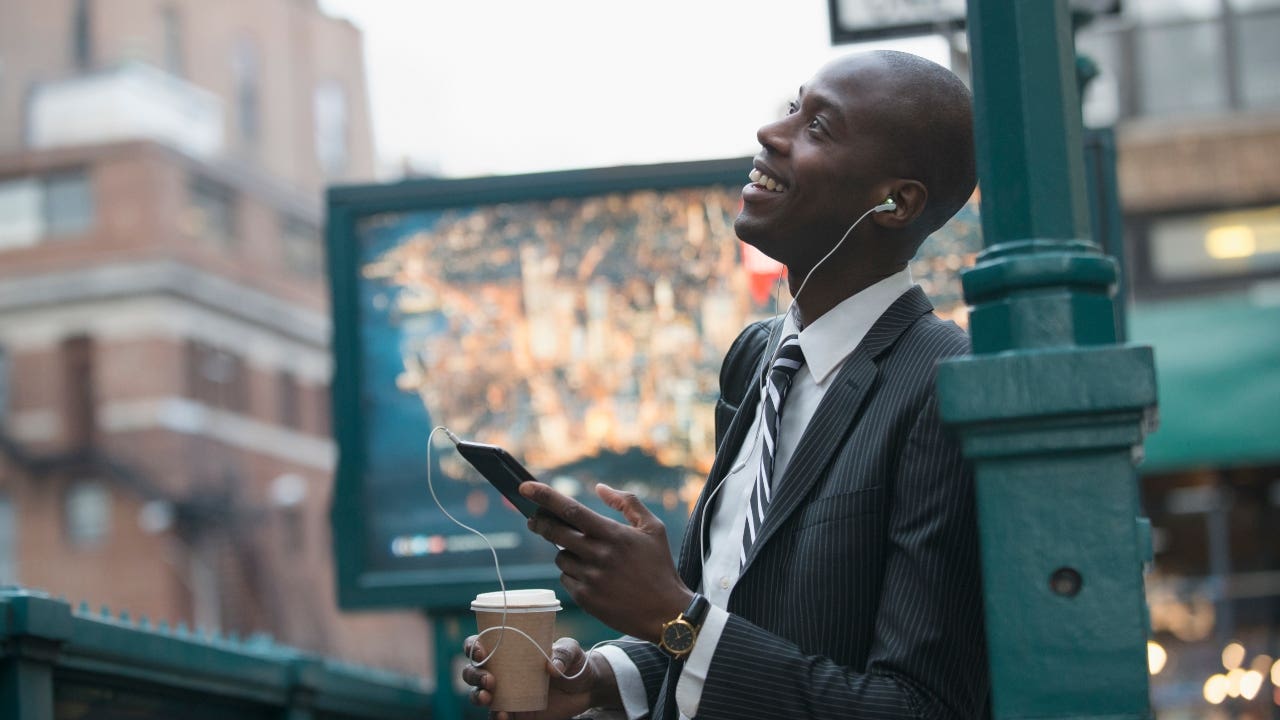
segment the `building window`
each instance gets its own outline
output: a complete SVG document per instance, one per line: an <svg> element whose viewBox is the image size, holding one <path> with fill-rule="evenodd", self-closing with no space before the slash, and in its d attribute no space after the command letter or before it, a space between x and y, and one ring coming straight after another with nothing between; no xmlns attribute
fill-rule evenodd
<svg viewBox="0 0 1280 720"><path fill-rule="evenodd" d="M184 48L181 16L177 7L170 5L161 8L161 18L163 37L163 60L165 69L172 74L180 77L184 75L185 68L184 57Z"/></svg>
<svg viewBox="0 0 1280 720"><path fill-rule="evenodd" d="M1130 275L1135 296L1140 299L1170 297L1241 288L1258 281L1270 282L1280 276L1280 205L1206 213L1184 213L1135 218L1131 221L1133 229Z"/></svg>
<svg viewBox="0 0 1280 720"><path fill-rule="evenodd" d="M237 218L237 200L235 192L231 188L204 177L198 176L192 179L190 188L191 204L191 231L196 236L224 248L230 248L236 244L238 227Z"/></svg>
<svg viewBox="0 0 1280 720"><path fill-rule="evenodd" d="M8 249L29 246L35 244L43 234L43 220L41 208L41 188L38 180L33 178L0 181L0 249Z"/></svg>
<svg viewBox="0 0 1280 720"><path fill-rule="evenodd" d="M302 277L311 280L319 279L323 275L324 265L319 229L314 225L292 216L282 215L280 219L285 264L289 270Z"/></svg>
<svg viewBox="0 0 1280 720"><path fill-rule="evenodd" d="M79 481L74 483L67 489L65 501L65 526L67 537L72 545L83 548L89 548L101 545L106 539L111 529L112 499L109 489L103 483L96 481Z"/></svg>
<svg viewBox="0 0 1280 720"><path fill-rule="evenodd" d="M280 372L278 385L279 393L279 419L282 425L292 428L300 427L301 416L300 407L300 391L296 377L290 372L286 370Z"/></svg>
<svg viewBox="0 0 1280 720"><path fill-rule="evenodd" d="M241 138L247 147L256 147L260 138L260 58L255 44L249 36L241 35L234 42L231 60L233 79L236 124Z"/></svg>
<svg viewBox="0 0 1280 720"><path fill-rule="evenodd" d="M348 105L345 91L342 85L337 82L330 81L321 84L316 88L314 97L315 135L316 153L323 172L329 177L336 177L344 175L348 168L349 154Z"/></svg>
<svg viewBox="0 0 1280 720"><path fill-rule="evenodd" d="M1144 27L1139 35L1138 56L1139 67L1149 71L1143 77L1142 107L1146 113L1155 115L1218 111L1227 107L1228 96L1225 81L1224 49L1221 43L1220 25L1213 22L1179 22Z"/></svg>
<svg viewBox="0 0 1280 720"><path fill-rule="evenodd" d="M1280 84L1275 83L1277 72L1280 72L1280 46L1274 40L1280 30L1280 3L1275 0L1142 0L1141 2L1124 2L1129 22L1102 23L1082 29L1076 46L1099 63L1102 74L1086 94L1085 113L1088 124L1107 124L1117 118L1117 112L1106 112L1103 106L1111 106L1117 111L1120 118L1138 115L1217 113L1280 106Z"/></svg>
<svg viewBox="0 0 1280 720"><path fill-rule="evenodd" d="M1280 7L1273 7L1267 13L1237 14L1234 19L1239 46L1236 59L1237 71L1241 77L1243 104L1250 108L1274 108L1280 105L1280 82L1275 81L1280 70L1280 45L1274 41L1280 34Z"/></svg>
<svg viewBox="0 0 1280 720"><path fill-rule="evenodd" d="M90 11L90 0L75 0L72 22L72 45L74 55L73 59L75 67L80 70L87 70L91 68L92 60L92 21Z"/></svg>
<svg viewBox="0 0 1280 720"><path fill-rule="evenodd" d="M188 396L208 406L236 412L246 412L248 403L248 384L247 369L243 360L234 354L195 340L188 342L186 368Z"/></svg>
<svg viewBox="0 0 1280 720"><path fill-rule="evenodd" d="M56 236L78 234L86 231L91 227L94 216L94 206L92 192L87 174L83 170L49 175L43 179L43 215L48 234Z"/></svg>
<svg viewBox="0 0 1280 720"><path fill-rule="evenodd" d="M10 409L10 394L9 389L11 385L11 363L10 356L4 347L0 347L0 427L4 426L8 417Z"/></svg>
<svg viewBox="0 0 1280 720"><path fill-rule="evenodd" d="M17 515L11 502L7 496L0 494L0 585L13 584L18 584L17 551Z"/></svg>
<svg viewBox="0 0 1280 720"><path fill-rule="evenodd" d="M1171 282L1217 278L1267 275L1280 272L1280 206L1263 209L1244 210L1158 219L1150 227L1150 253L1152 270L1157 280Z"/></svg>
<svg viewBox="0 0 1280 720"><path fill-rule="evenodd" d="M92 189L88 173L82 170L55 173L40 177L29 177L0 181L0 250L31 246L47 236L63 236L84 233L92 227L95 215Z"/></svg>

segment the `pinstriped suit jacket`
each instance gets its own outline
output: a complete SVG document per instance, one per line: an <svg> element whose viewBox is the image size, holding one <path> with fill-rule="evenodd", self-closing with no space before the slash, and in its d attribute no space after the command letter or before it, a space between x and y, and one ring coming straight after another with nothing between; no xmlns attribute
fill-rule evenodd
<svg viewBox="0 0 1280 720"><path fill-rule="evenodd" d="M966 718L984 715L988 686L972 476L954 439L944 432L938 417L934 378L937 360L968 352L968 338L953 324L938 320L922 291L915 286L893 303L843 364L809 424L783 476L778 479L760 537L729 600L730 617L710 666L697 717L710 720L752 718ZM750 382L739 410L726 431L707 484L688 525L678 565L685 584L695 589L702 578L697 536L705 498L724 477L758 408L758 383ZM624 646L642 673L655 720L676 720L675 687L681 668L651 646ZM741 389L723 387L726 378L751 376L763 352L767 323L756 323L740 336L728 357L751 363L751 373L727 362L721 373L722 395L741 394ZM744 342L759 345L757 352L742 352Z"/></svg>

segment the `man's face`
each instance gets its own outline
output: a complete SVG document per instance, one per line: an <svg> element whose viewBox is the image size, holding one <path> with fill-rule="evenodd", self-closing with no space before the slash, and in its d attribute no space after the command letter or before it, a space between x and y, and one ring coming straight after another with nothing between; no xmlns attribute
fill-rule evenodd
<svg viewBox="0 0 1280 720"><path fill-rule="evenodd" d="M881 65L871 58L854 57L824 67L800 91L786 116L761 128L757 134L763 150L756 156L750 183L743 190L743 208L734 225L739 237L792 268L809 268L836 243L854 220L884 199L876 196L876 187L889 178L891 155L883 142L876 142L882 135L877 107L890 107L892 83Z"/></svg>

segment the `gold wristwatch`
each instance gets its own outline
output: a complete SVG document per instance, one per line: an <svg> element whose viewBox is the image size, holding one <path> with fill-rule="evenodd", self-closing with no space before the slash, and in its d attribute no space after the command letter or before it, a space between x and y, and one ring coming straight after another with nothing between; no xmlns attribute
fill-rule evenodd
<svg viewBox="0 0 1280 720"><path fill-rule="evenodd" d="M660 636L658 647L671 658L678 660L685 658L692 650L710 606L709 602L704 596L696 593L687 609L674 619L664 624Z"/></svg>

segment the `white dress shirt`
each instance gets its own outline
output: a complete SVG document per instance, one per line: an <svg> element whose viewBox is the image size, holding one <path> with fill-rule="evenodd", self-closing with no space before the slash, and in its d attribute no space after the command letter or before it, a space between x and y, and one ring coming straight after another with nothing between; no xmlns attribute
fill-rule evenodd
<svg viewBox="0 0 1280 720"><path fill-rule="evenodd" d="M703 568L699 591L712 603L693 649L686 661L677 685L676 696L682 720L696 716L707 674L729 614L724 608L739 577L741 544L747 509L760 463L763 404L759 404L752 424L729 471L715 493L720 496L709 519L710 548L702 548ZM774 462L774 482L783 481L788 463L827 389L848 355L856 348L880 316L913 284L909 270L905 269L846 299L798 333L806 364L797 372L783 405ZM638 669L622 649L616 646L604 646L598 650L614 669L627 720L637 720L648 715L647 699ZM789 312L771 345L798 330L794 312ZM596 718L621 717L597 712Z"/></svg>

